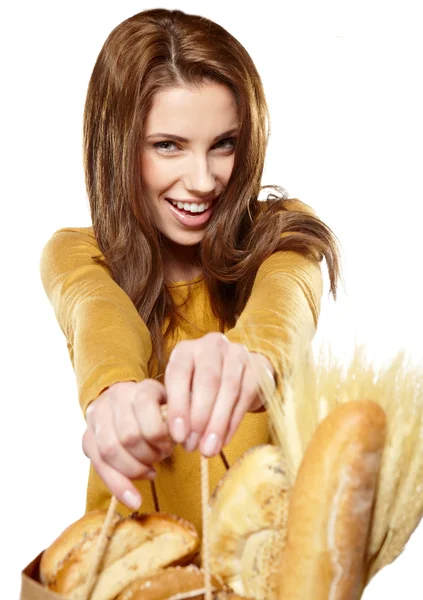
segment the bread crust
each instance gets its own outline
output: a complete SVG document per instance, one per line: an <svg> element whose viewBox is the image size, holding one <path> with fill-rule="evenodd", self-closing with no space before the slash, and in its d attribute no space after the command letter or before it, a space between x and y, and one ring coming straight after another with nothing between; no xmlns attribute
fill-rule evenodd
<svg viewBox="0 0 423 600"><path fill-rule="evenodd" d="M63 568L66 563L85 545L91 545L93 540L97 539L106 518L106 511L102 510L97 510L87 513L78 520L67 527L43 553L40 562L40 579L43 584L54 590L58 574ZM123 521L123 517L117 513L115 513L113 520L115 527L118 523Z"/></svg>
<svg viewBox="0 0 423 600"><path fill-rule="evenodd" d="M288 520L287 537L281 563L279 600L357 600L361 595L364 583L364 559L382 452L385 440L386 421L384 412L378 404L369 400L348 402L337 407L318 427L304 456L291 497Z"/></svg>

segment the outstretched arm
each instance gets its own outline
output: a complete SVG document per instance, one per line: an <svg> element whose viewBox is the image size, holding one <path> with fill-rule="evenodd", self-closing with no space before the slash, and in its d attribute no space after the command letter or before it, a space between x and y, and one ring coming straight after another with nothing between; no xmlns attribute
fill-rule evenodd
<svg viewBox="0 0 423 600"><path fill-rule="evenodd" d="M42 283L55 312L57 320L67 339L68 350L75 371L80 403L84 414L89 403L100 395L103 390L115 383L125 381L140 381L148 377L147 366L152 350L150 334L131 300L113 279L109 269L96 263L93 258L100 253L92 228L65 228L55 232L43 249L40 262Z"/></svg>
<svg viewBox="0 0 423 600"><path fill-rule="evenodd" d="M316 331L323 288L323 282L320 263L293 251L282 251L275 253L265 260L258 270L250 297L234 328L227 332L226 336L231 342L245 344L250 352L262 354L269 359L275 370L277 385L289 366L298 343L309 345Z"/></svg>

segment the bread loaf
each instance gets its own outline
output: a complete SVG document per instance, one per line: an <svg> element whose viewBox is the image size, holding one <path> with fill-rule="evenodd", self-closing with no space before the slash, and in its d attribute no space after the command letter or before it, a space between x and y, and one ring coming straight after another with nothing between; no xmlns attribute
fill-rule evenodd
<svg viewBox="0 0 423 600"><path fill-rule="evenodd" d="M381 458L385 437L385 413L379 405L371 401L354 401L338 406L320 423L302 460L290 501L286 541L280 565L279 600L357 600L361 595L364 585L364 560Z"/></svg>

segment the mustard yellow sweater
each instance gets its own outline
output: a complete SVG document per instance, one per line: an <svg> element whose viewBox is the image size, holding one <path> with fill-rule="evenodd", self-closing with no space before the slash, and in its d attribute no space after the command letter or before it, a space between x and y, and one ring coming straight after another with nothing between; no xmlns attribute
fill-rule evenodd
<svg viewBox="0 0 423 600"><path fill-rule="evenodd" d="M131 300L112 278L110 270L95 263L92 258L100 253L92 228L61 228L48 241L41 255L41 278L48 297L54 308L57 320L67 340L67 346L76 376L80 403L84 414L88 404L110 385L122 381L140 381L152 375L146 370L152 351L150 335ZM234 328L224 332L230 341L245 344L249 350L267 356L278 374L281 355L287 353L297 334L311 341L316 330L322 293L322 278L320 264L295 252L276 252L263 263L257 273L250 297ZM176 514L189 520L201 530L200 489L200 464L198 451L188 454L179 445L175 450L171 467L165 464L157 465L156 492L160 510ZM211 331L218 331L218 323L212 312L204 280L200 277L193 281L191 296L182 313L186 320L180 327L175 338L166 349L168 356L176 343L182 340L199 338ZM223 450L230 465L249 448L270 441L266 413L247 413L229 445ZM107 508L111 496L91 465L89 474L86 509ZM151 482L137 481L136 485L143 498L142 511L149 512L155 509ZM221 457L210 459L210 490L214 489L226 470ZM176 301L182 300L187 291L187 283L174 283L168 287ZM119 504L117 509L123 514L130 513L127 508Z"/></svg>

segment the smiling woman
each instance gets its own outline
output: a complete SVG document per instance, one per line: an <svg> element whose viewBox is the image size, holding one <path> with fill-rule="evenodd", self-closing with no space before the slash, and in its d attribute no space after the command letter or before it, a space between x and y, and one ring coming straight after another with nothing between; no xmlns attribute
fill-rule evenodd
<svg viewBox="0 0 423 600"><path fill-rule="evenodd" d="M268 110L260 77L246 49L222 27L203 17L176 10L155 9L142 12L124 21L110 33L97 59L89 84L84 114L84 168L93 226L89 228L66 228L55 233L44 248L40 267L44 286L66 338L77 380L80 404L87 421L82 446L91 463L86 509L106 508L113 493L122 504L118 508L124 515L143 504L143 511L162 510L184 517L201 529L199 453L210 457L210 485L213 490L229 465L251 447L268 442L270 434L260 392L263 376L280 390L298 344L307 352L317 327L322 293L321 261L325 258L334 297L340 270L336 236L305 203L288 198L278 185L265 201L259 200L268 136ZM167 403L168 419L164 424L160 404Z"/></svg>
<svg viewBox="0 0 423 600"><path fill-rule="evenodd" d="M148 142L142 149L141 162L145 192L154 212L156 226L163 235L164 245L175 244L194 247L190 263L195 260L197 248L205 233L204 226L208 221L221 194L227 185L234 165L235 138L226 138L238 131L236 99L227 86L217 83L207 83L197 88L176 87L157 93L146 120L145 137ZM184 270L178 273L176 264L171 272L173 280L184 279ZM173 133L153 133L157 131L185 132L186 137ZM169 267L169 260L164 264L165 274ZM164 144L171 145L171 149L163 148ZM162 138L159 142L149 141Z"/></svg>

